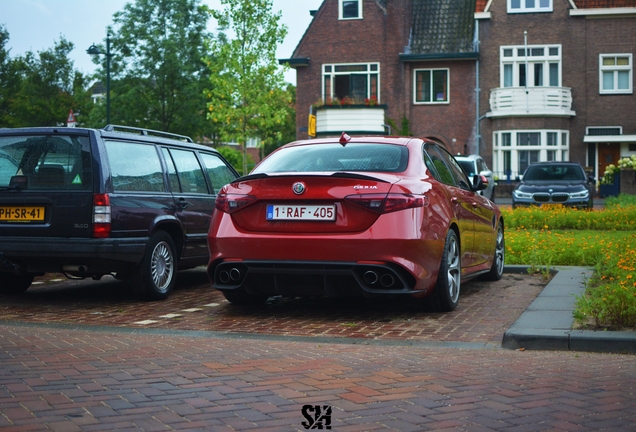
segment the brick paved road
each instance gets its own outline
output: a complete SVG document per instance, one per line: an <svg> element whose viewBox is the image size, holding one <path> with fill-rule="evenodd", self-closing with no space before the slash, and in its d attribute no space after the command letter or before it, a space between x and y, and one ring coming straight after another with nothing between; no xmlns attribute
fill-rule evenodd
<svg viewBox="0 0 636 432"><path fill-rule="evenodd" d="M546 283L538 276L505 274L503 279L496 283L472 281L464 285L458 309L450 314L422 313L406 300L366 299L273 299L264 307L242 308L229 304L218 291L211 289L205 271L198 269L179 273L179 287L167 301L147 303L136 300L126 285L109 277L99 281L64 281L44 282L29 289L24 296L0 297L0 320L97 325L227 332L323 337L345 337L420 341L427 340L489 343L500 344L504 332L535 298Z"/></svg>
<svg viewBox="0 0 636 432"><path fill-rule="evenodd" d="M633 430L636 426L636 380L633 356L547 352L524 352L495 349L470 349L311 343L207 337L194 338L175 335L152 335L121 332L47 329L43 327L0 325L0 428L4 431L49 430L57 431L214 430L303 431L301 409L305 404L332 406L331 428L337 431L395 430L400 431L432 430L501 431L558 430L562 431Z"/></svg>
<svg viewBox="0 0 636 432"><path fill-rule="evenodd" d="M21 297L0 297L0 430L107 431L215 430L303 431L303 405L332 406L331 428L338 431L389 430L407 431L424 430L509 431L542 430L582 431L595 430L627 430L636 428L636 365L634 356L562 352L505 351L498 347L503 333L541 290L543 282L534 276L506 274L500 283L466 283L458 310L448 315L413 310L407 302L379 300L356 302L327 299L272 300L265 308L235 308L209 287L204 272L195 270L181 274L180 288L166 302L150 303L136 301L125 285L114 280L70 282L44 281Z"/></svg>

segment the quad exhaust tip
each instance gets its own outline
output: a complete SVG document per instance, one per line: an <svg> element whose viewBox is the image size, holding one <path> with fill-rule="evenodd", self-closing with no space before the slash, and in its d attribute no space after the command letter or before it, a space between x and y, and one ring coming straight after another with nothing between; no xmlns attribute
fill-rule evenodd
<svg viewBox="0 0 636 432"><path fill-rule="evenodd" d="M228 271L226 270L220 271L218 277L221 283L226 284L230 282L230 281L234 282L238 282L241 278L242 276L241 271L237 268L232 268Z"/></svg>
<svg viewBox="0 0 636 432"><path fill-rule="evenodd" d="M395 281L394 277L389 274L385 274L380 278L380 282L382 286L388 288L394 285Z"/></svg>
<svg viewBox="0 0 636 432"><path fill-rule="evenodd" d="M369 270L363 274L363 279L366 284L370 285L374 285L379 282L384 288L389 288L395 285L395 280L394 276L389 273L385 273L380 276L377 272Z"/></svg>
<svg viewBox="0 0 636 432"><path fill-rule="evenodd" d="M363 278L364 282L370 285L371 285L375 284L378 280L379 278L376 272L372 271L368 271L364 273Z"/></svg>

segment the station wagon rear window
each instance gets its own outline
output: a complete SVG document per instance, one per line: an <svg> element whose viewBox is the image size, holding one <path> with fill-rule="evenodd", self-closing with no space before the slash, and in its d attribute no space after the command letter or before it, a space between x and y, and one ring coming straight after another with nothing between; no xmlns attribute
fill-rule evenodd
<svg viewBox="0 0 636 432"><path fill-rule="evenodd" d="M90 144L88 137L61 135L10 136L0 137L0 188L6 188L10 186L13 179L21 178L22 189L31 190L84 190L92 188L92 178Z"/></svg>
<svg viewBox="0 0 636 432"><path fill-rule="evenodd" d="M286 148L272 154L260 165L254 170L253 174L261 172L301 172L324 171L375 172L403 172L406 168L408 160L408 149L404 146L385 144L350 143L345 146L337 143L331 144L320 143Z"/></svg>

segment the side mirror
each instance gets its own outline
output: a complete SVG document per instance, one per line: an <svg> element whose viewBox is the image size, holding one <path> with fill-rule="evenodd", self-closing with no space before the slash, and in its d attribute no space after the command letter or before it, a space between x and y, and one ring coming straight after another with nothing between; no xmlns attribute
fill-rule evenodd
<svg viewBox="0 0 636 432"><path fill-rule="evenodd" d="M515 179L516 182L520 182L521 180L520 176L516 176Z"/></svg>
<svg viewBox="0 0 636 432"><path fill-rule="evenodd" d="M488 178L486 176L479 174L478 174L473 177L473 187L474 191L478 191L487 189L489 182Z"/></svg>
<svg viewBox="0 0 636 432"><path fill-rule="evenodd" d="M591 183L595 183L595 179L593 175L588 175L588 182Z"/></svg>

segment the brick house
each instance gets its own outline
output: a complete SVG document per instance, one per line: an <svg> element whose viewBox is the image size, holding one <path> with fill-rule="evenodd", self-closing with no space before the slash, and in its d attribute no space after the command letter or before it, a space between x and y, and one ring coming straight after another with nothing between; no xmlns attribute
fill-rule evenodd
<svg viewBox="0 0 636 432"><path fill-rule="evenodd" d="M597 178L603 175L607 164L616 163L620 156L636 155L636 99L633 93L633 55L636 50L636 3L632 0L477 0L475 17L480 45L480 86L485 95L480 99L481 131L485 144L483 154L489 156L494 171L502 177L520 175L529 163L550 160L568 160L578 162Z"/></svg>
<svg viewBox="0 0 636 432"><path fill-rule="evenodd" d="M281 60L297 70L297 138L307 138L310 108L317 114L317 135L335 135L345 130L350 133L386 133L389 119L399 126L403 119L408 121L412 135L433 138L444 143L452 153L480 153L501 179L519 176L528 164L539 161L566 160L578 162L597 178L603 175L606 165L636 153L636 99L633 93L633 57L636 50L636 0L324 0L290 59ZM359 101L376 96L378 107L359 106L357 110L326 106L309 108L318 101L347 97Z"/></svg>
<svg viewBox="0 0 636 432"><path fill-rule="evenodd" d="M279 61L288 64L297 70L297 138L308 138L308 119L310 107L318 102L321 106L312 108L316 114L316 136L338 135L343 131L353 134L376 134L395 133L406 120L412 135L432 138L444 143L453 153L474 151L476 131L475 65L478 57L474 44L475 0L324 0L318 11L312 11L314 18L290 58ZM351 106L329 106L329 102L337 99L352 102ZM365 105L365 101L372 100L371 106Z"/></svg>

